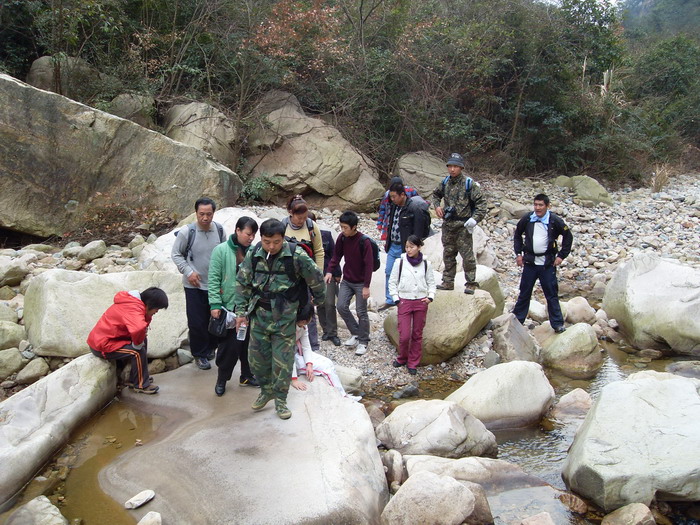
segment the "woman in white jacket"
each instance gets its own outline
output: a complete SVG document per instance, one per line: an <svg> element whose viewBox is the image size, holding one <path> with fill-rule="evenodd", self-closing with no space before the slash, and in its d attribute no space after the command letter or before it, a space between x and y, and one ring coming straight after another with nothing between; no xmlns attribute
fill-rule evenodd
<svg viewBox="0 0 700 525"><path fill-rule="evenodd" d="M406 365L410 374L415 376L422 354L422 340L429 302L433 301L436 290L436 286L431 263L423 258L421 250L423 242L417 235L410 235L406 243L406 251L401 257L399 264L394 264L389 283L389 292L398 308L399 354L397 358L393 363L394 368Z"/></svg>
<svg viewBox="0 0 700 525"><path fill-rule="evenodd" d="M302 374L306 375L307 381L312 382L316 375L324 377L332 387L339 391L342 396L358 401L362 398L358 396L354 396L347 394L338 376L333 363L329 358L317 353L312 350L309 338L307 325L311 318L312 314L312 308L310 304L307 304L298 312L297 319L295 358L292 373L292 379L291 386L299 390L307 390L307 385L298 380L298 374Z"/></svg>

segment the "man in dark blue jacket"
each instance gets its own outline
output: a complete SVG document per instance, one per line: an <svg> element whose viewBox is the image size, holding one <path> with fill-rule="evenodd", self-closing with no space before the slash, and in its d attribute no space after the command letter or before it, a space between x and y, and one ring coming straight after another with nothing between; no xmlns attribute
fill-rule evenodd
<svg viewBox="0 0 700 525"><path fill-rule="evenodd" d="M512 313L523 324L528 312L533 288L538 278L545 296L550 323L556 334L565 331L564 321L559 302L556 269L569 254L572 246L573 236L570 230L561 217L549 211L550 200L547 195L541 193L534 197L534 211L523 216L517 225L514 235L514 249L518 266L523 268L520 285L520 293ZM561 249L559 250L557 240L562 237Z"/></svg>

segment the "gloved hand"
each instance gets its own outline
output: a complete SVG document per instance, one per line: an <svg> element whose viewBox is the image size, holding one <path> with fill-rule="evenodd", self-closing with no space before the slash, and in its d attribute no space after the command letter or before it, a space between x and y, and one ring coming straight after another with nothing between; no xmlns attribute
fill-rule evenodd
<svg viewBox="0 0 700 525"><path fill-rule="evenodd" d="M471 218L469 218L464 224L465 227L470 234L472 234L477 223L475 219Z"/></svg>

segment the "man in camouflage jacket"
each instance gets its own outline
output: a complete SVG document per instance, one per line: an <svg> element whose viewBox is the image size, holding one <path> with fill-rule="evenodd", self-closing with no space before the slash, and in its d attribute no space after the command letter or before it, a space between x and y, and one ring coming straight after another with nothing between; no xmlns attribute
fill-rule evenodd
<svg viewBox="0 0 700 525"><path fill-rule="evenodd" d="M453 290L456 271L456 254L460 254L462 258L466 281L465 293L472 294L478 285L476 281L476 262L473 250L473 242L472 235L475 225L484 219L487 211L486 201L480 186L462 173L465 166L463 156L457 153L452 153L446 163L449 174L438 186L433 193L433 201L438 218L443 219L442 234L444 268L443 281L437 288L443 290Z"/></svg>
<svg viewBox="0 0 700 525"><path fill-rule="evenodd" d="M260 226L261 242L249 250L238 271L234 302L237 329L250 322L249 364L260 385L261 393L252 406L254 411L262 410L269 401L274 399L277 415L284 420L291 417L286 401L291 379L294 359L297 311L300 303L305 304L310 290L316 305L324 302L326 288L321 271L302 247L296 247L293 254L288 242L284 240L285 226L277 219L268 219ZM294 277L290 279L290 271Z"/></svg>

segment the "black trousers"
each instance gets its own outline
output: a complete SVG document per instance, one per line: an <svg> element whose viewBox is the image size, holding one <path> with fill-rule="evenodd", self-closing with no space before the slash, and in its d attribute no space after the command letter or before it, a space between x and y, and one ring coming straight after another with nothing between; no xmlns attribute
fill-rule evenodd
<svg viewBox="0 0 700 525"><path fill-rule="evenodd" d="M189 336L189 342L192 355L196 358L201 357L207 357L211 350L216 349L218 340L208 332L208 326L210 315L210 309L208 301L208 291L194 288L184 288L186 301L186 313L188 322Z"/></svg>
<svg viewBox="0 0 700 525"><path fill-rule="evenodd" d="M241 378L245 377L252 378L253 375L250 369L248 358L248 349L250 337L250 328L244 341L241 341L236 338L236 329L229 329L226 333L226 337L220 339L215 362L218 368L218 381L227 381L231 379L234 368L239 360L241 361L240 374ZM225 315L224 310L220 315Z"/></svg>
<svg viewBox="0 0 700 525"><path fill-rule="evenodd" d="M524 323L528 313L532 292L537 280L539 279L547 304L548 315L552 328L556 328L564 325L564 321L559 302L558 293L558 284L556 274L556 267L552 265L544 265L524 264L520 284L520 293L514 308L513 313L520 322Z"/></svg>
<svg viewBox="0 0 700 525"><path fill-rule="evenodd" d="M133 345L129 344L120 349L109 352L102 353L91 348L91 352L96 356L108 360L115 360L130 359L131 364L130 377L130 383L139 389L149 385L150 381L148 369L147 350L147 345L144 341L143 347L137 350Z"/></svg>

